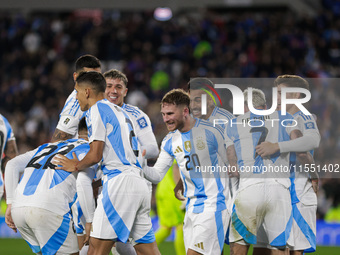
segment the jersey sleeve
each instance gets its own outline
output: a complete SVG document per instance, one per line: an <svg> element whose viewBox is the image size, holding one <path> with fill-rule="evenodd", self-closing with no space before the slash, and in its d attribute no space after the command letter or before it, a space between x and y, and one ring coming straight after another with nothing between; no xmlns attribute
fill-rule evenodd
<svg viewBox="0 0 340 255"><path fill-rule="evenodd" d="M278 143L281 153L288 152L303 152L312 150L318 147L320 142L320 135L315 122L313 116L301 115L299 114L294 117L294 122L296 125L295 129L302 131L303 136L296 139L290 141L280 142Z"/></svg>
<svg viewBox="0 0 340 255"><path fill-rule="evenodd" d="M7 204L12 204L15 192L15 190L18 184L19 178L20 173L24 172L24 170L27 165L38 150L39 149L35 149L35 150L30 151L20 155L12 159L7 163L5 171L5 180L6 196L6 200Z"/></svg>
<svg viewBox="0 0 340 255"><path fill-rule="evenodd" d="M227 148L232 145L234 144L232 139L231 138L231 128L233 128L229 125L226 125L226 128L224 130L224 136L225 148Z"/></svg>
<svg viewBox="0 0 340 255"><path fill-rule="evenodd" d="M15 138L13 130L10 124L6 118L4 116L3 118L7 131L7 135L6 140L8 141L15 140Z"/></svg>
<svg viewBox="0 0 340 255"><path fill-rule="evenodd" d="M150 119L149 118L144 112L137 108L139 113L137 117L131 113L130 116L134 123L135 132L139 142L140 146L141 146L140 151L146 150L146 153L145 158L147 159L152 158L156 158L158 155L159 151L157 141L153 132Z"/></svg>
<svg viewBox="0 0 340 255"><path fill-rule="evenodd" d="M76 93L78 93L74 90L69 96L66 101L64 107L61 112L57 126L57 130L58 129L64 132L72 135L76 135L78 129L78 125L81 118L84 117L84 112L81 111L79 103L77 99L76 98Z"/></svg>
<svg viewBox="0 0 340 255"><path fill-rule="evenodd" d="M98 104L95 104L95 105L91 107L88 114L87 115L87 120L89 139L89 143L90 143L96 140L99 141L104 141L105 143L106 137L106 127L102 119L101 113L100 113L98 108Z"/></svg>
<svg viewBox="0 0 340 255"><path fill-rule="evenodd" d="M171 137L169 140L167 135L162 142L161 151L155 164L154 167L150 167L146 166L143 168L144 176L145 178L155 184L159 183L164 177L168 170L171 166L173 164L174 156L172 152L171 151Z"/></svg>

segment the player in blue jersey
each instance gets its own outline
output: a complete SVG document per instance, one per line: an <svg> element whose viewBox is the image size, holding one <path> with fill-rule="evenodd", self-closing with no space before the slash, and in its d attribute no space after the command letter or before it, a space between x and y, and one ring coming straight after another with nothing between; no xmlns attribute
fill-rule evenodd
<svg viewBox="0 0 340 255"><path fill-rule="evenodd" d="M88 188L80 183L76 185L77 173L71 173L61 170L56 170L52 160L56 154L62 154L69 158L76 155L80 158L84 157L90 148L89 144L83 139L71 139L69 140L45 144L40 146L36 149L16 157L7 163L5 179L8 205L5 217L7 223L15 232L17 228L21 235L27 242L34 253L43 254L78 254L77 238L73 229L70 208L74 198L77 189L79 196L84 196L84 208L89 208L94 207L94 202L92 196L92 191L88 192ZM82 179L81 175L86 173L93 176L96 168L90 168L78 174L78 178ZM87 134L86 125L78 131L81 134ZM91 210L84 212L86 217L90 217ZM20 172L24 173L18 185L19 176Z"/></svg>
<svg viewBox="0 0 340 255"><path fill-rule="evenodd" d="M303 252L314 252L316 248L316 216L317 204L318 176L316 171L310 172L297 170L291 173L291 178L292 184L291 189L291 193L293 212L293 223L292 232L289 241L290 249L290 253L296 255L303 254ZM294 119L298 124L303 136L301 141L292 145L285 143L277 143L273 144L265 143L258 148L258 152L265 156L280 151L298 152L292 154L296 160L296 169L300 169L301 165L313 163L312 154L314 149L318 147L320 140L320 135L313 115L305 115L298 109L296 105L289 104L286 111L293 115ZM274 84L278 89L278 108L280 111L281 105L281 90L285 87L297 87L309 90L309 83L304 79L295 75L281 75L275 80ZM287 93L287 99L297 99L303 96L299 93ZM305 154L300 152L311 151Z"/></svg>
<svg viewBox="0 0 340 255"><path fill-rule="evenodd" d="M79 121L86 115L80 108L79 103L76 97L77 92L74 89L73 92L69 95L61 112L59 120L55 131L52 137L51 141L54 142L58 141L72 138L76 138L78 127ZM101 64L99 60L94 56L86 54L80 57L76 60L75 65L75 71L73 74L73 79L75 83L77 77L81 72L88 71L94 71L101 72ZM85 238L85 223L82 217L83 213L79 204L79 202L76 198L74 205L72 207L72 212L74 223L78 238L79 248L81 249L83 245ZM88 247L84 247L85 250Z"/></svg>
<svg viewBox="0 0 340 255"><path fill-rule="evenodd" d="M78 125L81 118L84 117L84 112L80 108L78 101L76 98L76 91L74 90L69 96L66 101L64 107L61 112L59 120L55 131L52 137L51 142L73 138L76 136L77 132ZM75 67L75 71L73 74L73 78L75 82L77 77L81 72L88 71L94 71L101 72L101 64L99 60L95 57L91 55L83 55L76 60Z"/></svg>
<svg viewBox="0 0 340 255"><path fill-rule="evenodd" d="M0 153L1 159L3 154L6 156L1 160L0 158L0 170L5 169L7 162L11 159L15 157L18 153L15 137L11 126L8 121L4 116L0 114ZM3 177L2 172L0 172L0 200L1 200L4 190Z"/></svg>
<svg viewBox="0 0 340 255"><path fill-rule="evenodd" d="M257 237L259 229L264 227L266 241L270 246L271 250L263 251L272 254L285 254L286 250L286 244L288 239L291 226L291 203L289 189L290 184L289 177L289 153L279 153L274 155L269 158L263 158L255 152L256 145L264 141L288 141L291 133L299 133L297 128L290 126L293 117L289 114L285 116L279 112L275 112L269 115L256 115L250 112L248 112L234 119L228 124L225 137L229 163L231 167L239 169L240 178L239 183L239 188L236 194L231 218L232 222L230 232L231 251L235 254L247 254L250 243L256 247L258 243ZM253 106L257 109L266 109L266 104L265 97L262 91L253 88L252 96ZM283 120L286 125L281 125Z"/></svg>
<svg viewBox="0 0 340 255"><path fill-rule="evenodd" d="M190 111L193 117L203 119L208 121L214 124L214 126L219 125L224 129L227 122L234 118L233 114L227 110L223 108L216 106L214 101L215 99L213 95L214 86L213 82L209 79L205 77L198 77L191 79L188 83L188 91L190 95ZM183 190L183 184L180 180L176 186L175 190L175 194L178 199L183 200L182 194ZM202 114L202 96L205 96L207 99L207 109L206 114Z"/></svg>
<svg viewBox="0 0 340 255"><path fill-rule="evenodd" d="M156 158L159 152L158 145L154 134L152 128L150 120L148 116L141 110L137 107L129 104L124 103L124 99L127 95L128 87L127 89L128 80L125 74L116 69L112 69L104 73L104 75L107 84L105 92L105 97L111 102L123 108L129 116L135 128L134 130L139 142L140 146L140 151L146 150L145 159ZM136 254L132 246L128 244L124 244L118 241L116 244L116 252L114 247L112 251L120 254ZM140 158L140 162L142 165L146 164L146 159L145 161ZM148 182L151 194L152 191L152 187L150 182Z"/></svg>
<svg viewBox="0 0 340 255"><path fill-rule="evenodd" d="M188 85L188 89L190 96L191 101L190 108L192 114L194 118L204 119L208 121L220 125L223 129L225 126L225 122L223 120L229 121L230 119L234 118L233 114L227 110L223 108L216 106L214 101L215 99L213 94L214 86L213 82L209 79L204 77L197 77L199 78L194 78L189 81ZM202 114L202 96L206 96L207 104L206 110L207 108L206 114Z"/></svg>
<svg viewBox="0 0 340 255"><path fill-rule="evenodd" d="M184 184L184 196L188 198L183 230L185 246L187 254L191 255L196 254L220 254L223 247L226 230L230 218L226 204L226 195L228 191L225 168L226 164L226 152L223 141L223 131L221 127L214 127L213 124L207 121L193 118L190 114L189 106L190 104L190 96L184 91L180 89L174 89L166 94L163 98L161 104L161 111L165 124L170 132L163 140L160 154L154 167L145 167L144 170L146 178L154 183L160 182L163 178L175 159L176 159L181 173L181 178Z"/></svg>
<svg viewBox="0 0 340 255"><path fill-rule="evenodd" d="M75 157L71 160L62 155L58 159L62 169L69 171L80 171L101 161L101 168L104 174L103 181L103 189L98 199L98 204L94 214L88 254L109 254L112 246L117 241L126 242L130 236L138 244L134 246L137 252L141 254L160 254L157 247L149 214L150 208L150 199L147 185L141 175L141 168L137 159L138 153L138 145L131 120L125 112L118 106L111 103L104 98L106 83L105 78L99 72L83 72L77 78L75 88L81 111L88 111L86 115L90 146L90 152L80 161Z"/></svg>

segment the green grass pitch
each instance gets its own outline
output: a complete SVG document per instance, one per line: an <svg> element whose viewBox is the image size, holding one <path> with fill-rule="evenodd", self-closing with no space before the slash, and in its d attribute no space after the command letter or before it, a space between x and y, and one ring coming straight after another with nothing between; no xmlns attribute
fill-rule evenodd
<svg viewBox="0 0 340 255"><path fill-rule="evenodd" d="M0 239L0 254L3 255L26 255L33 254L27 243L24 240L20 239L7 239L4 238ZM340 247L330 247L318 246L316 252L311 254L320 255L336 255L340 254ZM175 255L174 247L172 242L165 242L160 245L159 249L160 249L162 255ZM229 251L229 247L225 245L224 254L226 255L230 254ZM251 255L251 250L247 253Z"/></svg>

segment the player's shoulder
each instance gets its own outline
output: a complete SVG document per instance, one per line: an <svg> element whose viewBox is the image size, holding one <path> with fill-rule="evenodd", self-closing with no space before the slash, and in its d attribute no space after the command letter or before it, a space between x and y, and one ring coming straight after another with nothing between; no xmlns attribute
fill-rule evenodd
<svg viewBox="0 0 340 255"><path fill-rule="evenodd" d="M315 118L317 118L312 115L307 115L302 112L303 111L299 111L297 112L292 116L296 119L299 119L305 122L308 121L315 121Z"/></svg>
<svg viewBox="0 0 340 255"><path fill-rule="evenodd" d="M141 115L144 114L145 116L145 113L140 109L136 106L131 105L129 104L125 104L125 102L122 106L122 110L123 109L127 112L129 113L136 118L137 118Z"/></svg>
<svg viewBox="0 0 340 255"><path fill-rule="evenodd" d="M220 126L220 125L212 123L212 122L202 119L196 119L196 122L194 128L200 128L198 129L208 130L214 133L218 133L222 135L222 137L224 132L223 127Z"/></svg>
<svg viewBox="0 0 340 255"><path fill-rule="evenodd" d="M216 106L213 112L214 117L217 118L215 117L223 118L227 118L229 120L234 118L235 117L232 113L227 110L223 108L219 107Z"/></svg>
<svg viewBox="0 0 340 255"><path fill-rule="evenodd" d="M167 134L163 139L163 142L166 142L170 140L174 137L179 134L179 131L177 130L173 131L172 131Z"/></svg>

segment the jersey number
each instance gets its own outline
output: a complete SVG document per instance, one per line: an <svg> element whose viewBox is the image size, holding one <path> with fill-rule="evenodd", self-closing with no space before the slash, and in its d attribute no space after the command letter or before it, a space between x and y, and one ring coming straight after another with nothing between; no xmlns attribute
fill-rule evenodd
<svg viewBox="0 0 340 255"><path fill-rule="evenodd" d="M197 154L193 153L195 154L192 154L184 156L184 157L187 161L186 162L186 167L187 171L193 170L193 167L189 167L189 163L192 162L193 166L199 166L200 164L200 162Z"/></svg>
<svg viewBox="0 0 340 255"><path fill-rule="evenodd" d="M261 135L258 141L257 145L259 145L263 142L264 142L266 138L268 133L268 129L265 127L254 127L250 129L250 133L254 133L259 132L261 133ZM258 154L255 150L254 153L254 160L258 155Z"/></svg>
<svg viewBox="0 0 340 255"><path fill-rule="evenodd" d="M53 169L55 168L55 165L50 162L55 155L58 154L65 155L73 149L76 146L72 144L62 147L60 152L59 150L58 153L52 154L58 147L57 145L50 145L44 148L43 150L47 150L47 151L31 159L32 160L28 163L27 167L32 167L38 169L40 169L42 166L42 169L46 169L49 167ZM41 164L37 163L36 162L41 160L43 156L44 157L47 156L50 155L43 166Z"/></svg>

